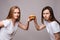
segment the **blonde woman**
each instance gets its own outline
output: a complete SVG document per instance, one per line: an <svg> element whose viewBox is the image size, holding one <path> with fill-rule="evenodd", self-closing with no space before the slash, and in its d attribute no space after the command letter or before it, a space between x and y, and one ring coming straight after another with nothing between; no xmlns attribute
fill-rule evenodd
<svg viewBox="0 0 60 40"><path fill-rule="evenodd" d="M24 25L20 22L20 18L21 14L20 9L18 6L14 6L12 7L11 7L8 15L6 19L1 21L0 22L0 28L1 26L0 33L0 40L12 40L13 37L11 37L15 34L18 27L24 29L24 30L28 30L29 26L29 24L30 20L28 18L27 23L28 24Z"/></svg>

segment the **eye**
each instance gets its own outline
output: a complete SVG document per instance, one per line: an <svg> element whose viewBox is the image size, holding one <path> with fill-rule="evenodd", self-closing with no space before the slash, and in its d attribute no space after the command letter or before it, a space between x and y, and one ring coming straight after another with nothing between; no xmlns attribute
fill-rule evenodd
<svg viewBox="0 0 60 40"><path fill-rule="evenodd" d="M47 13L42 13L45 14Z"/></svg>
<svg viewBox="0 0 60 40"><path fill-rule="evenodd" d="M48 14L50 13L45 13Z"/></svg>
<svg viewBox="0 0 60 40"><path fill-rule="evenodd" d="M19 13L21 12L16 12Z"/></svg>
<svg viewBox="0 0 60 40"><path fill-rule="evenodd" d="M50 14L48 13L42 13L45 14Z"/></svg>
<svg viewBox="0 0 60 40"><path fill-rule="evenodd" d="M15 14L16 14L16 12L12 12Z"/></svg>
<svg viewBox="0 0 60 40"><path fill-rule="evenodd" d="M13 12L16 13L21 13L19 12Z"/></svg>

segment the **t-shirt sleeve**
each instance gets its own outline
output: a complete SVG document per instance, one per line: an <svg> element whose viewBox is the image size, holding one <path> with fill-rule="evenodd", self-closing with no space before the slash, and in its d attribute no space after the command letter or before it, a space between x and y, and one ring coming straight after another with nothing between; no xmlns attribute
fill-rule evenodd
<svg viewBox="0 0 60 40"><path fill-rule="evenodd" d="M4 20L2 21L4 25L4 27L8 26L10 22L8 21L10 20Z"/></svg>
<svg viewBox="0 0 60 40"><path fill-rule="evenodd" d="M60 26L57 22L53 22L52 25L52 29L53 33L57 33L60 32Z"/></svg>

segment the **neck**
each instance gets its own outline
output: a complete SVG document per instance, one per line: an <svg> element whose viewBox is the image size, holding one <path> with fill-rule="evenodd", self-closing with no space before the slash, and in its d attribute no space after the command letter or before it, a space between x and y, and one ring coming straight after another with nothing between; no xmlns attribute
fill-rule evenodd
<svg viewBox="0 0 60 40"><path fill-rule="evenodd" d="M49 20L44 20L50 22L52 21Z"/></svg>
<svg viewBox="0 0 60 40"><path fill-rule="evenodd" d="M50 22L52 21L47 21Z"/></svg>
<svg viewBox="0 0 60 40"><path fill-rule="evenodd" d="M16 20L12 18L12 22L15 23L16 21Z"/></svg>

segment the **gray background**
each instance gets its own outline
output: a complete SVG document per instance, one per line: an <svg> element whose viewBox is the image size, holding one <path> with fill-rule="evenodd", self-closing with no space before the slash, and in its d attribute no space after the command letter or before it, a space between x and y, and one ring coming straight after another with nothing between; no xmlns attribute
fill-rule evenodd
<svg viewBox="0 0 60 40"><path fill-rule="evenodd" d="M41 12L42 8L48 5L52 7L54 12L54 14L56 18L56 19L60 21L60 2L59 4L60 0L0 0L0 20L2 20L6 18L8 14L9 10L11 6L15 6L16 5L20 7L21 11L21 22L24 24L26 24L27 19L29 15L33 14L36 15L38 20L37 19L38 23L38 24L42 24L39 22L41 22L40 18L41 20ZM30 26L28 31L23 30L19 28L18 29L16 34L13 39L14 40L50 40L49 35L46 30L47 29L41 30L43 31L38 31L35 29L33 21L31 23L30 21Z"/></svg>

